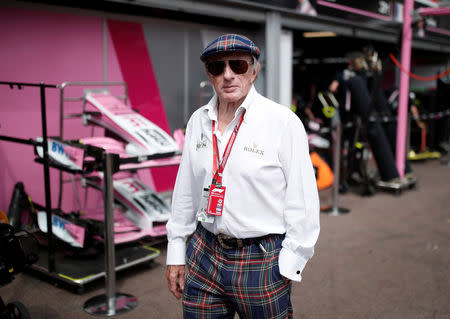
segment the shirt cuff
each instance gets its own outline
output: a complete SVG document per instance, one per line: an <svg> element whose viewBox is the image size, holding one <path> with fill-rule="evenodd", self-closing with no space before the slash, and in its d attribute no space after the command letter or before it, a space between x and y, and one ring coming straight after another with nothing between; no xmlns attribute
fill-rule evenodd
<svg viewBox="0 0 450 319"><path fill-rule="evenodd" d="M280 252L279 257L279 264L280 274L285 277L296 282L301 282L302 278L301 274L308 260L301 256L295 254L291 251L283 247Z"/></svg>
<svg viewBox="0 0 450 319"><path fill-rule="evenodd" d="M186 245L186 243L181 241L175 241L173 242L169 242L167 248L167 252L166 265L185 265Z"/></svg>

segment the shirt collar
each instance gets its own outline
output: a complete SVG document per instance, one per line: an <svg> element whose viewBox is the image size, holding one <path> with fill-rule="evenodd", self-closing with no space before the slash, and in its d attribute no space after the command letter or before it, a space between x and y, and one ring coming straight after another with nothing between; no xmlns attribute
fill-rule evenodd
<svg viewBox="0 0 450 319"><path fill-rule="evenodd" d="M241 113L244 108L246 110L246 114L244 117L244 122L246 122L247 114L257 94L257 92L253 84L251 88L251 89L242 103L238 108L235 113L235 118L238 114L242 114ZM217 121L217 105L218 97L216 92L214 95L205 107L205 112L206 112L209 119Z"/></svg>

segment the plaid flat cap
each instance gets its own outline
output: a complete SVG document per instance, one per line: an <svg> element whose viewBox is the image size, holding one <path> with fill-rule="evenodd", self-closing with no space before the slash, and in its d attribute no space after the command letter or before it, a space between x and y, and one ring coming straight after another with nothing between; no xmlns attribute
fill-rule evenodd
<svg viewBox="0 0 450 319"><path fill-rule="evenodd" d="M235 34L227 34L219 37L206 46L201 55L200 58L204 62L208 56L218 53L225 52L244 52L252 54L257 60L260 55L260 51L253 41L244 36Z"/></svg>

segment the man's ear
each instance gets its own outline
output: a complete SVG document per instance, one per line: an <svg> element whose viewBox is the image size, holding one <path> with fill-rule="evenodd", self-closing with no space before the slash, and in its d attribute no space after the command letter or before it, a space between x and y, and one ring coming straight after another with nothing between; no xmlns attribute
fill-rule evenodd
<svg viewBox="0 0 450 319"><path fill-rule="evenodd" d="M206 66L206 64L204 67L205 73L208 79L211 84L213 83L212 78L213 78L211 74L207 71Z"/></svg>
<svg viewBox="0 0 450 319"><path fill-rule="evenodd" d="M261 66L259 62L255 62L256 64L254 68L253 67L252 76L253 78L252 83L256 80L258 73L259 75L260 68Z"/></svg>

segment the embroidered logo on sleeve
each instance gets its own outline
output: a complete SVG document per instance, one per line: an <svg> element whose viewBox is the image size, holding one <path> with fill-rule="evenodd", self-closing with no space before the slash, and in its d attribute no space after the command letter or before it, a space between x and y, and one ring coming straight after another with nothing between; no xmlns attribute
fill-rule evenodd
<svg viewBox="0 0 450 319"><path fill-rule="evenodd" d="M196 151L198 151L203 148L206 148L207 144L207 140L205 135L202 132L199 140L197 140L196 147Z"/></svg>
<svg viewBox="0 0 450 319"><path fill-rule="evenodd" d="M248 146L244 146L244 151L245 151L257 154L263 156L264 156L264 150L258 148L258 144L255 143L254 142L252 147Z"/></svg>

